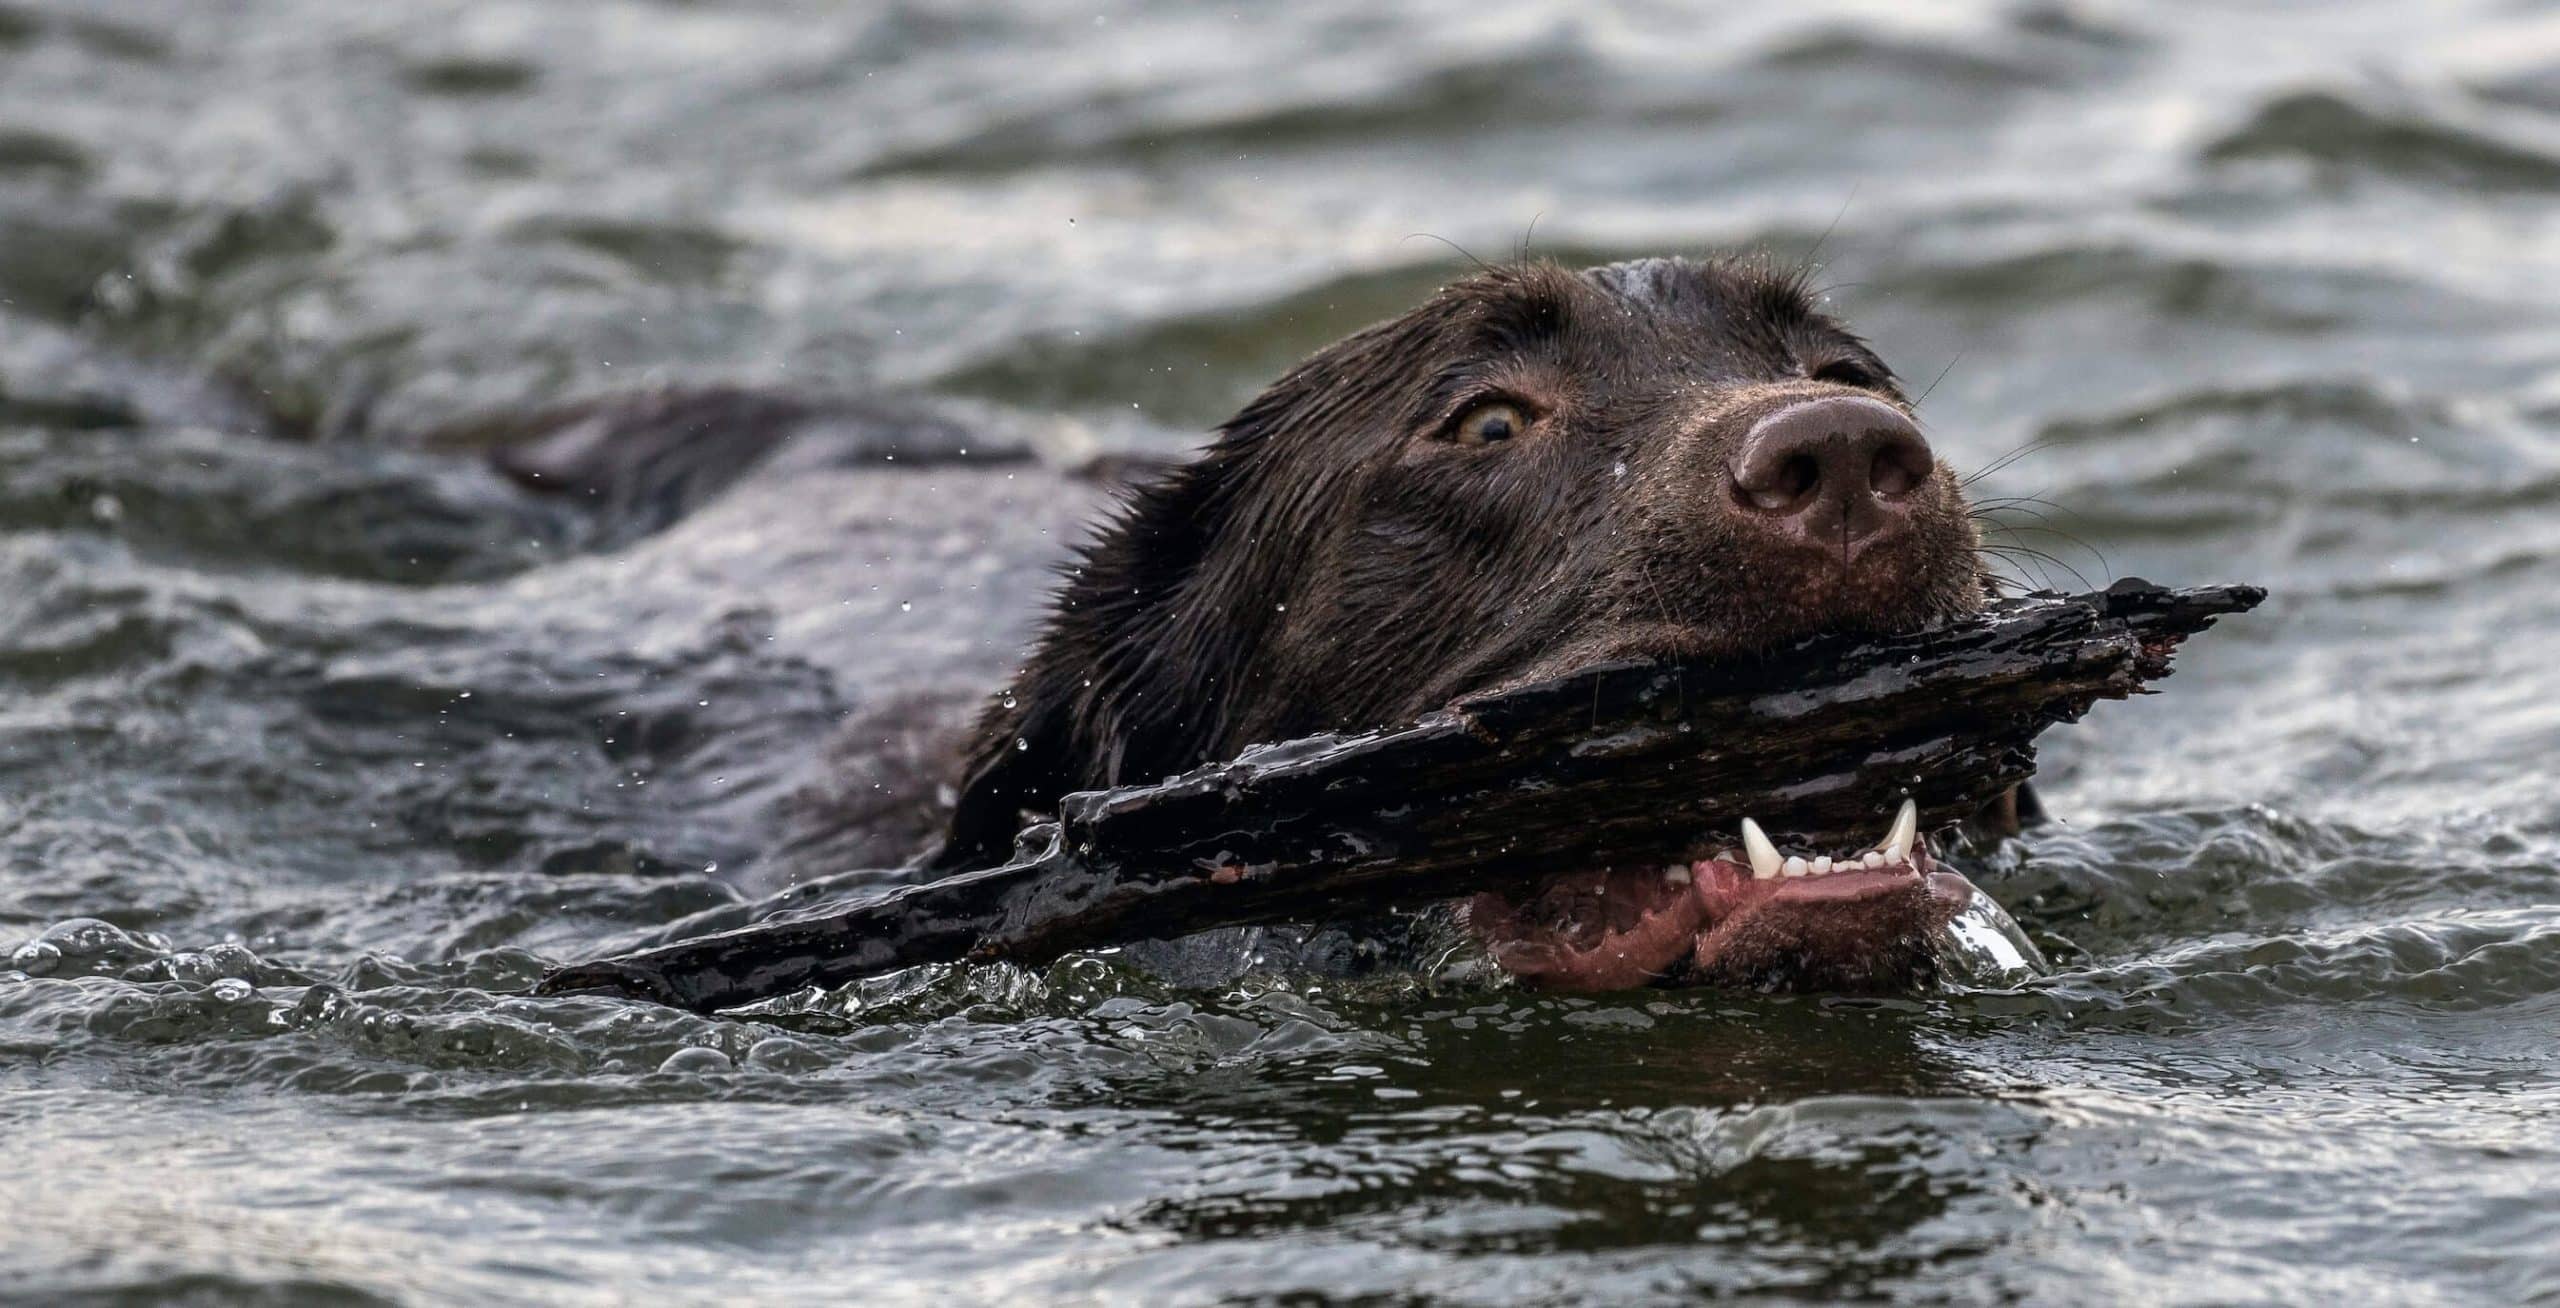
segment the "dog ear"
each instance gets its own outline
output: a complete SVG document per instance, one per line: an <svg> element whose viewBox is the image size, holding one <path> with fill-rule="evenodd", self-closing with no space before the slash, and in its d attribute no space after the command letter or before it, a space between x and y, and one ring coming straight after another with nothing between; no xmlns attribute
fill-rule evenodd
<svg viewBox="0 0 2560 1308"><path fill-rule="evenodd" d="M1075 561L1029 663L1008 696L982 718L939 867L989 866L1006 858L1025 812L1048 811L1074 790L1152 780L1197 766L1212 752L1245 742L1228 739L1256 661L1273 632L1277 604L1299 564L1290 498L1321 501L1351 459L1320 457L1289 478L1266 464L1303 446L1310 433L1359 429L1363 416L1406 403L1414 358L1426 355L1437 312L1420 311L1349 336L1291 369L1223 425L1206 452L1138 487ZM1256 721L1254 729L1284 729L1291 724Z"/></svg>
<svg viewBox="0 0 2560 1308"><path fill-rule="evenodd" d="M1227 438L1197 460L1174 468L1137 488L1070 566L1050 617L1021 676L982 716L966 762L948 839L934 863L949 868L992 866L1006 859L1026 813L1051 812L1065 793L1167 775L1193 765L1223 722L1222 704L1234 667L1259 629L1230 615L1188 615L1184 602L1232 505L1248 444Z"/></svg>

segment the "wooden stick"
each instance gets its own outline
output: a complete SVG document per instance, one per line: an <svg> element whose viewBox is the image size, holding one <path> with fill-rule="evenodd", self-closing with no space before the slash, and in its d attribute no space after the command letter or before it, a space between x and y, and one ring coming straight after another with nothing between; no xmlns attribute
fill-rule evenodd
<svg viewBox="0 0 2560 1308"><path fill-rule="evenodd" d="M1749 662L1613 664L1464 701L1405 727L1262 746L1162 783L1066 796L1058 820L1028 829L1011 863L703 937L553 970L537 992L608 991L707 1012L937 961L1045 961L1077 949L1263 922L1347 918L1532 883L1542 874L1641 861L1668 861L1749 815L1792 844L1844 846L1870 839L1905 796L1948 822L1973 813L2031 775L2038 733L2167 675L2174 646L2223 615L2255 608L2266 592L2241 584L2174 591L2131 579L2094 594L2012 598L1958 623L1893 638L1824 637Z"/></svg>

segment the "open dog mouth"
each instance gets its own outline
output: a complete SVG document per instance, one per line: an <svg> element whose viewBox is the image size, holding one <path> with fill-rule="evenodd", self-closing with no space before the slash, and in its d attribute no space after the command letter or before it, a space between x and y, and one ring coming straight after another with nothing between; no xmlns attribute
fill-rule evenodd
<svg viewBox="0 0 2560 1308"><path fill-rule="evenodd" d="M1740 822L1741 850L1726 848L1684 864L1599 869L1560 877L1518 902L1497 893L1478 894L1469 905L1469 919L1501 967L1526 981L1551 989L1602 990L1687 981L1766 988L1874 990L1908 986L1931 968L1930 937L1962 911L1977 892L1963 876L1940 867L1920 835L1916 803L1905 800L1882 841L1856 854L1811 856L1782 852L1751 818Z"/></svg>

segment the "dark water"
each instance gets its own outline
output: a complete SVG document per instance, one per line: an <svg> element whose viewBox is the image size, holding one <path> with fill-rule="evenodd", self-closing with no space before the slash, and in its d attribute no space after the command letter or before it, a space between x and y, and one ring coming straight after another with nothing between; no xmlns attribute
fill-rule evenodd
<svg viewBox="0 0 2560 1308"><path fill-rule="evenodd" d="M2560 1299L2560 614L2560 11L2521 4L1660 6L1035 6L640 0L0 0L0 958L0 1074L0 1299L558 1303L827 1300L1636 1302L1708 1291L1911 1300L2477 1302ZM1820 254L1833 303L1922 385L1935 441L1971 468L2040 442L1985 483L2033 543L2085 574L2267 582L2279 598L2192 649L2170 693L2049 738L2047 800L2068 820L1980 868L2060 964L2025 989L1858 1003L1681 993L1589 1000L1283 977L1188 991L1107 961L897 977L782 1025L514 995L539 968L762 889L784 813L829 775L822 741L881 686L937 675L992 690L1023 632L976 615L1040 589L1029 568L1085 511L1022 494L998 547L934 527L933 494L1011 495L1000 473L768 470L665 533L623 541L410 435L559 398L689 382L955 396L1048 455L1178 446L1304 349L1406 303L1476 254L1513 251L1535 221L1535 249L1571 260L1730 247Z"/></svg>

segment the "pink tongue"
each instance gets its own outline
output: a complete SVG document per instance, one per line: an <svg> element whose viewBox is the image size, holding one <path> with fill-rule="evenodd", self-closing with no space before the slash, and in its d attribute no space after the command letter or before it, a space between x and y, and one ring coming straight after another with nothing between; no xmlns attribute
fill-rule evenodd
<svg viewBox="0 0 2560 1308"><path fill-rule="evenodd" d="M1517 906L1498 894L1480 894L1471 902L1470 917L1487 940L1495 960L1506 970L1529 981L1560 989L1597 990L1629 988L1645 984L1691 953L1706 919L1706 908L1688 884L1669 881L1659 867L1628 871L1594 872L1557 880L1525 905Z"/></svg>

